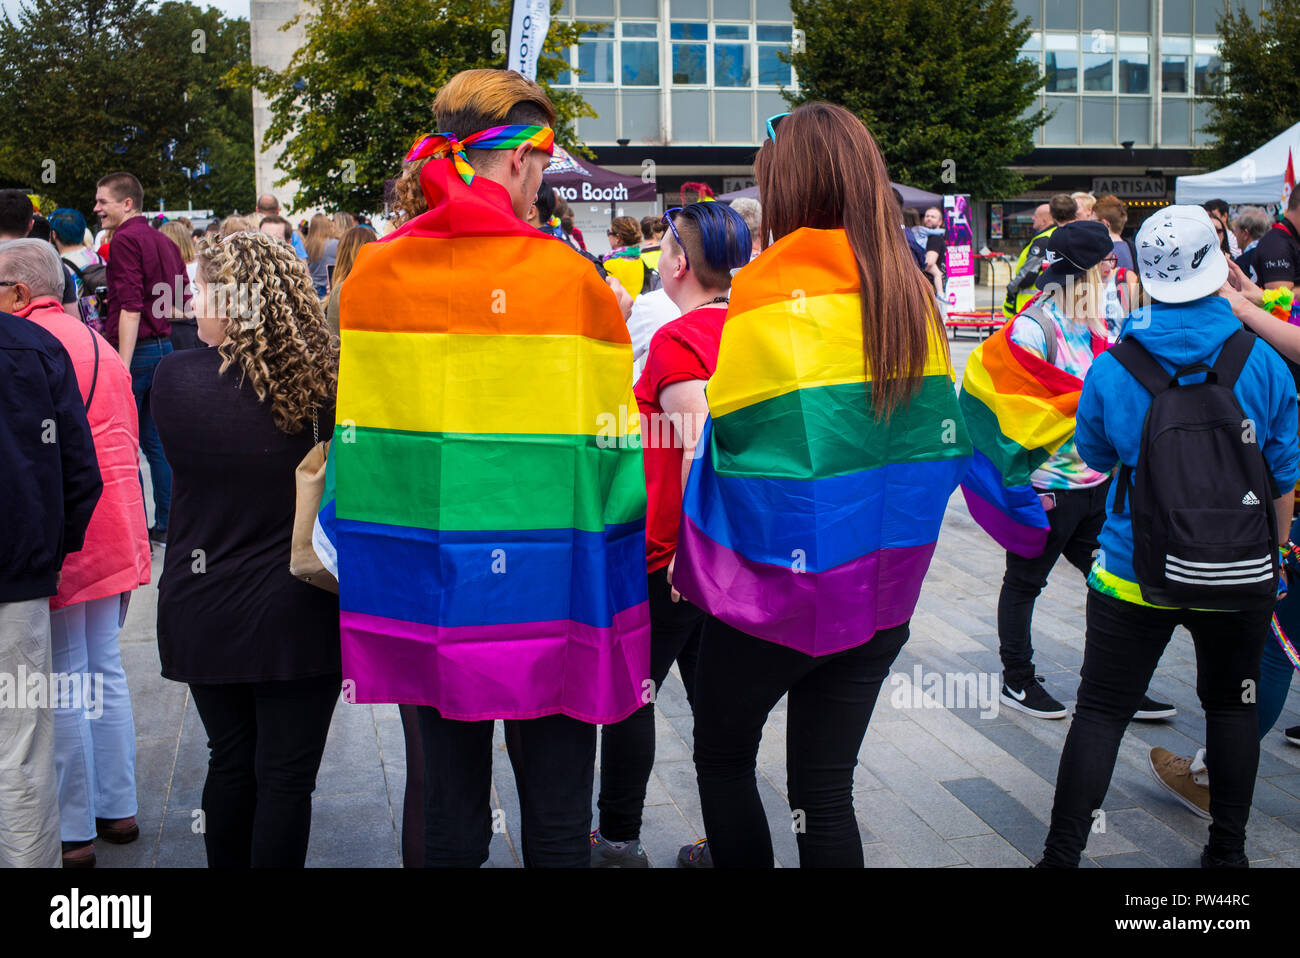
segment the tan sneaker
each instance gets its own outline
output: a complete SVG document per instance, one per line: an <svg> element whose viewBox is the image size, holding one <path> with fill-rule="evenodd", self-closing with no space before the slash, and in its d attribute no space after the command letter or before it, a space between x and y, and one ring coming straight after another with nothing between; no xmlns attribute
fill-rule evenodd
<svg viewBox="0 0 1300 958"><path fill-rule="evenodd" d="M1192 771L1193 761L1175 754L1161 747L1156 747L1150 750L1149 763L1153 775L1159 783L1192 812L1208 820L1212 818L1209 811L1210 795L1207 776L1203 772L1198 775Z"/></svg>

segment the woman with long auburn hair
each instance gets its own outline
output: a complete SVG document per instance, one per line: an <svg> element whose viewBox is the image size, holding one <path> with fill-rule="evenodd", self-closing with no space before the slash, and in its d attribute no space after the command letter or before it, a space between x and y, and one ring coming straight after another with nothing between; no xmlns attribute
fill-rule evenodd
<svg viewBox="0 0 1300 958"><path fill-rule="evenodd" d="M163 677L188 684L208 738L210 759L203 797L206 854L211 867L303 867L311 822L311 796L341 683L338 598L297 579L288 571L296 500L295 469L317 441L333 432L338 354L306 267L290 246L260 232L242 231L220 240L200 240L195 305L200 337L212 348L174 353L159 364L154 383L159 434L173 468L173 516L158 594L157 632Z"/></svg>
<svg viewBox="0 0 1300 958"><path fill-rule="evenodd" d="M776 702L788 694L788 794L803 866L861 866L864 860L852 802L853 769L880 688L908 635L908 627L935 545L946 504L969 462L970 446L956 401L946 340L932 292L907 248L883 157L863 122L842 107L812 102L772 121L755 165L762 203L763 252L737 273L707 398L710 415L689 472L672 581L683 597L708 611L696 676L694 749L708 849L685 852L679 862L730 867L772 867L770 833L754 774L763 725Z"/></svg>

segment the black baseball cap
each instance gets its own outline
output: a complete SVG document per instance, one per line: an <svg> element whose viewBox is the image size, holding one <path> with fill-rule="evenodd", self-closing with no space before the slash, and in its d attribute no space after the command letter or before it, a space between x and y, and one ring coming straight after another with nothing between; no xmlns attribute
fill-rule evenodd
<svg viewBox="0 0 1300 958"><path fill-rule="evenodd" d="M1038 275L1035 285L1040 290L1050 285L1064 285L1067 279L1080 277L1115 251L1107 226L1097 221L1074 221L1058 227L1048 238L1043 270Z"/></svg>

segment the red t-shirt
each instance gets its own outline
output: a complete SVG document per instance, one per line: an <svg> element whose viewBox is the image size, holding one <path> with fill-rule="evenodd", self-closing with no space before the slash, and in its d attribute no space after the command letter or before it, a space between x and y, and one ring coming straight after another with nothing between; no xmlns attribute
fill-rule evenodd
<svg viewBox="0 0 1300 958"><path fill-rule="evenodd" d="M643 457L647 491L647 572L653 572L668 565L675 551L681 516L683 452L680 435L664 413L658 397L664 388L678 382L709 379L716 368L720 339L727 310L726 303L696 308L662 326L652 337L644 370L634 389L641 420Z"/></svg>

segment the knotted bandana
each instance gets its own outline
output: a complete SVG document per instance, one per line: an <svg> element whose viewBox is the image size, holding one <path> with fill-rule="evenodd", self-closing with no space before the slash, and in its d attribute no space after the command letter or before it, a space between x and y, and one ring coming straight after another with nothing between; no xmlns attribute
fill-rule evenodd
<svg viewBox="0 0 1300 958"><path fill-rule="evenodd" d="M454 133L446 132L425 136L417 140L405 158L405 162L413 162L426 158L451 158L459 174L467 185L472 184L475 173L463 154L467 148L482 149L513 149L524 144L529 144L548 155L553 155L554 131L550 127L531 125L505 125L487 129L459 140Z"/></svg>

